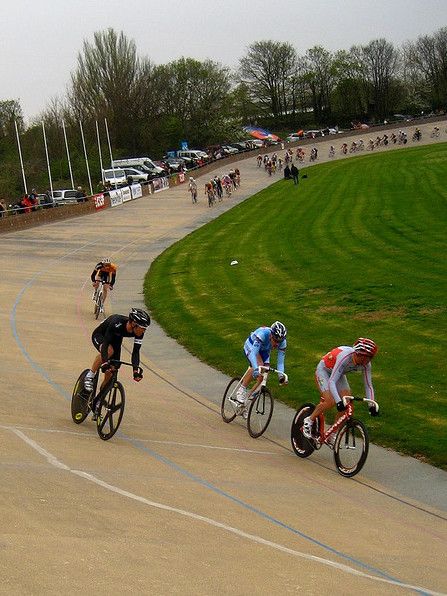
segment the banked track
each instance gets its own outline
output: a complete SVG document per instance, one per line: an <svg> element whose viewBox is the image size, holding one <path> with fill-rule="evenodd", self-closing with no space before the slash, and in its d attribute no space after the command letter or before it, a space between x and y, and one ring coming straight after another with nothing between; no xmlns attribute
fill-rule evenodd
<svg viewBox="0 0 447 596"><path fill-rule="evenodd" d="M389 488L386 459L381 463L384 481L367 465L356 483L337 476L326 461L299 461L274 431L265 439L253 442L241 425L222 425L216 404L207 399L223 388L226 379L175 349L156 326L150 329L143 347L144 381L135 387L123 372L128 401L121 434L108 443L100 442L90 421L78 428L71 423L68 404L75 375L90 362L93 352L89 337L94 325L87 279L92 265L102 254L111 254L120 265L119 278L113 301L113 311L125 313L129 306L142 304L141 284L148 262L166 246L217 213L200 204L193 209L182 187L103 213L0 237L3 279L1 309L3 335L1 449L3 526L0 541L0 565L5 593L76 593L81 591L166 594L253 593L359 593L446 592L446 511L425 499L422 486L420 500L400 489L400 479L396 477L394 491ZM250 159L241 163L245 194L250 195L267 183ZM445 482L445 474L420 464L425 477L411 479L412 484L431 482L434 491Z"/></svg>

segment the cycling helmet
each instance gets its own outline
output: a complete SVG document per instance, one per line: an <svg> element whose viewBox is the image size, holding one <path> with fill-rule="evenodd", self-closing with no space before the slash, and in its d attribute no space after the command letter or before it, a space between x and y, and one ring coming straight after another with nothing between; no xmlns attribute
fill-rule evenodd
<svg viewBox="0 0 447 596"><path fill-rule="evenodd" d="M145 311L141 309L136 308L132 308L129 314L129 320L135 322L139 326L143 328L147 328L150 324L151 320L149 314Z"/></svg>
<svg viewBox="0 0 447 596"><path fill-rule="evenodd" d="M354 351L359 354L373 357L377 352L378 348L374 341L370 339L366 338L358 338L353 345Z"/></svg>
<svg viewBox="0 0 447 596"><path fill-rule="evenodd" d="M111 259L107 257L105 258L104 258L100 261L104 264L109 264L111 263Z"/></svg>
<svg viewBox="0 0 447 596"><path fill-rule="evenodd" d="M281 322L277 321L271 325L271 333L274 339L279 342L283 341L286 338L287 334L287 330L285 326Z"/></svg>

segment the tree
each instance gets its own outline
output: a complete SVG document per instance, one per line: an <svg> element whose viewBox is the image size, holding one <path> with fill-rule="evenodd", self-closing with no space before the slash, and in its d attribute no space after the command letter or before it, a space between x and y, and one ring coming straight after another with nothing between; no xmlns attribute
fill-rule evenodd
<svg viewBox="0 0 447 596"><path fill-rule="evenodd" d="M416 42L410 42L404 46L405 67L406 77L414 87L416 95L420 97L426 105L430 105L433 110L446 108L447 100L447 26L439 30L432 36L427 35L418 38Z"/></svg>
<svg viewBox="0 0 447 596"><path fill-rule="evenodd" d="M399 65L399 52L395 49L393 44L382 38L371 41L367 46L361 46L361 52L360 56L365 80L368 84L370 89L370 108L373 114L378 118L382 120L390 114L393 110L393 103L395 87L394 83L396 78Z"/></svg>
<svg viewBox="0 0 447 596"><path fill-rule="evenodd" d="M304 77L311 93L315 122L320 122L327 121L332 116L332 102L331 98L334 86L334 63L332 54L320 46L315 46L307 51L303 63Z"/></svg>
<svg viewBox="0 0 447 596"><path fill-rule="evenodd" d="M71 75L71 88L69 89L68 100L74 119L86 122L104 118L108 119L111 134L114 138L115 146L126 147L132 146L132 138L134 134L134 125L137 120L140 77L141 73L140 61L137 55L135 43L127 39L122 31L118 34L110 28L105 31L95 33L93 43L84 40L83 52L78 54L78 63L76 71Z"/></svg>
<svg viewBox="0 0 447 596"><path fill-rule="evenodd" d="M18 100L4 100L0 102L0 138L9 137L15 138L15 122L20 132L24 127L24 126L22 109Z"/></svg>
<svg viewBox="0 0 447 596"><path fill-rule="evenodd" d="M250 45L246 54L240 61L239 78L250 90L253 101L259 105L265 115L271 115L276 118L290 113L293 102L293 87L297 66L297 57L295 49L288 43L268 40L256 42Z"/></svg>

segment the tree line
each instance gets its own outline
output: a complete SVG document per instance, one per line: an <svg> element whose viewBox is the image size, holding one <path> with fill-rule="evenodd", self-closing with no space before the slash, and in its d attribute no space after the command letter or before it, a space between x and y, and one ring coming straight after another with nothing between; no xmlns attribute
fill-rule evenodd
<svg viewBox="0 0 447 596"><path fill-rule="evenodd" d="M54 98L39 116L25 128L20 101L8 99L0 102L0 197L17 196L23 190L15 140L15 122L20 133L26 169L31 185L42 189L47 186L45 158L40 121L45 123L55 185L64 185L69 180L62 125L64 121L70 145L73 168L80 183L86 180L84 157L79 131L79 120L83 126L94 178L100 179L96 126L107 118L115 157L145 153L156 159L167 150L179 148L180 141L187 140L190 146L204 147L241 138L243 124L257 124L281 133L305 127L348 126L353 121L381 122L397 113L417 115L424 111L444 111L447 106L447 26L430 35L422 36L399 47L383 38L332 53L318 44L300 56L291 43L268 40L254 42L246 50L235 71L209 59L201 61L186 57L161 65L154 64L149 58L139 56L134 41L112 29L95 33L93 39L84 41L65 96Z"/></svg>

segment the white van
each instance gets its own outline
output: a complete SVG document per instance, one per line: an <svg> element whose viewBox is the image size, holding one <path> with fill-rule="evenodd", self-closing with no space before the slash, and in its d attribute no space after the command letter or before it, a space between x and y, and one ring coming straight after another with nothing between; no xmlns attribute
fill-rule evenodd
<svg viewBox="0 0 447 596"><path fill-rule="evenodd" d="M122 186L127 185L127 177L125 171L121 169L115 167L112 169L103 170L103 178L104 182L107 182L113 186Z"/></svg>
<svg viewBox="0 0 447 596"><path fill-rule="evenodd" d="M160 176L166 173L162 168L158 166L148 157L138 157L136 158L129 158L114 160L112 162L112 167L117 168L132 167L148 173L152 175Z"/></svg>

